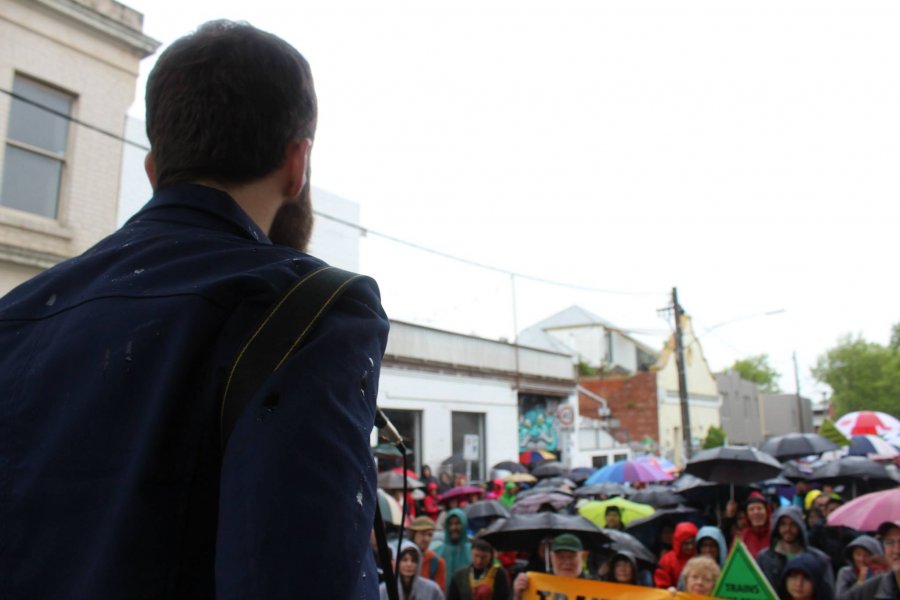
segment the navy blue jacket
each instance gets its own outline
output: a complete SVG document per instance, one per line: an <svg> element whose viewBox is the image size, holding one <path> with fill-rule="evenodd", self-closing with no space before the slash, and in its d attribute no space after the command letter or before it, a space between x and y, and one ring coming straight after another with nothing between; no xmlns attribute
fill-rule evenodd
<svg viewBox="0 0 900 600"><path fill-rule="evenodd" d="M240 416L223 455L219 447L218 423L224 379L242 344L270 306L301 276L324 263L313 257L272 243L227 194L200 185L179 185L160 192L122 228L85 253L38 275L0 301L0 598L377 598L377 578L369 545L377 479L369 447L380 366L389 330L375 283L367 278L355 284L330 310L301 348L267 381Z"/></svg>

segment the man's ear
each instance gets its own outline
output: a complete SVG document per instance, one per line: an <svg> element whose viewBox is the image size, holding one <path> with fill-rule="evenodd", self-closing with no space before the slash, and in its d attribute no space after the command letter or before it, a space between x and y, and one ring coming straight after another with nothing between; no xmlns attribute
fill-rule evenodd
<svg viewBox="0 0 900 600"><path fill-rule="evenodd" d="M287 178L285 182L286 186L285 193L288 198L296 198L306 184L312 144L312 140L307 137L299 141L290 143L286 148L285 165Z"/></svg>
<svg viewBox="0 0 900 600"><path fill-rule="evenodd" d="M145 171L149 181L153 190L156 191L156 172L155 163L152 156L152 152L148 152L145 157L144 164Z"/></svg>

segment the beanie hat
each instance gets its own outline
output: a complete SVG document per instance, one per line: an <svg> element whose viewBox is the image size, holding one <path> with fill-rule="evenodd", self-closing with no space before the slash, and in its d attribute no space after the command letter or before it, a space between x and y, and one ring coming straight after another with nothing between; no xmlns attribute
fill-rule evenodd
<svg viewBox="0 0 900 600"><path fill-rule="evenodd" d="M812 506L813 502L822 494L821 490L815 489L807 493L804 499L804 510L809 511Z"/></svg>

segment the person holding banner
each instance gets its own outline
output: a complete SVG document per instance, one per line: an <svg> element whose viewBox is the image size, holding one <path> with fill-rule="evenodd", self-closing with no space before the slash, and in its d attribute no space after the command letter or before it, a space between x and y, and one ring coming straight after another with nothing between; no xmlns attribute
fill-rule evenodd
<svg viewBox="0 0 900 600"><path fill-rule="evenodd" d="M552 541L550 558L552 573L559 576L575 578L582 577L584 552L582 543L578 537L572 534L566 533L558 536ZM522 600L529 583L528 573L522 573L516 577L513 586L513 600Z"/></svg>

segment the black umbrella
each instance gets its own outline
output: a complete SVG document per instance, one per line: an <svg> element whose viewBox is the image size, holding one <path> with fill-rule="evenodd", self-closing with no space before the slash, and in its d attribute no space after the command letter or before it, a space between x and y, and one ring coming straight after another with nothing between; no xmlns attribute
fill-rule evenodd
<svg viewBox="0 0 900 600"><path fill-rule="evenodd" d="M669 486L672 490L685 498L692 505L722 505L730 499L741 501L747 497L751 491L749 486L726 484L707 481L696 476L684 473Z"/></svg>
<svg viewBox="0 0 900 600"><path fill-rule="evenodd" d="M547 510L556 511L560 510L568 506L574 502L574 496L557 490L540 489L540 493L531 494L524 497L518 496L515 502L509 511L514 514L522 514L539 512Z"/></svg>
<svg viewBox="0 0 900 600"><path fill-rule="evenodd" d="M517 500L520 500L536 494L544 494L550 492L556 492L568 495L574 498L574 494L572 492L565 489L557 488L549 488L545 487L541 488L535 487L519 492L516 496Z"/></svg>
<svg viewBox="0 0 900 600"><path fill-rule="evenodd" d="M793 482L804 481L810 480L809 479L812 474L813 469L806 467L800 467L795 461L789 461L785 463L785 467L782 472L781 476Z"/></svg>
<svg viewBox="0 0 900 600"><path fill-rule="evenodd" d="M589 467L577 467L564 474L567 478L571 479L577 483L582 483L597 470Z"/></svg>
<svg viewBox="0 0 900 600"><path fill-rule="evenodd" d="M835 485L842 484L851 486L852 496L856 498L857 492L868 492L891 488L896 486L897 482L890 474L883 465L863 457L847 456L840 459L826 463L815 470L809 479L813 481Z"/></svg>
<svg viewBox="0 0 900 600"><path fill-rule="evenodd" d="M554 461L546 461L538 465L531 470L531 474L540 479L545 478L562 476L566 471L565 467L560 462Z"/></svg>
<svg viewBox="0 0 900 600"><path fill-rule="evenodd" d="M685 468L685 472L713 482L744 485L774 477L781 473L783 465L771 456L754 448L741 446L724 446L700 451L688 461Z"/></svg>
<svg viewBox="0 0 900 600"><path fill-rule="evenodd" d="M816 433L790 433L785 435L772 437L764 442L760 450L780 460L784 460L819 454L840 448L836 443Z"/></svg>
<svg viewBox="0 0 900 600"><path fill-rule="evenodd" d="M652 485L638 490L634 490L626 496L632 501L657 507L665 507L676 506L685 502L685 497L673 491L670 487L656 485Z"/></svg>
<svg viewBox="0 0 900 600"><path fill-rule="evenodd" d="M509 510L502 504L495 500L482 500L473 503L467 506L463 509L466 515L469 520L480 518L488 518L492 517L507 518L511 516Z"/></svg>
<svg viewBox="0 0 900 600"><path fill-rule="evenodd" d="M542 540L566 533L575 534L587 550L602 550L611 540L605 532L589 521L578 515L564 515L548 512L532 514L514 515L508 519L498 520L487 529L481 532L478 537L485 540L501 551L535 551Z"/></svg>
<svg viewBox="0 0 900 600"><path fill-rule="evenodd" d="M547 477L549 478L542 479L533 487L537 489L551 487L549 488L567 487L573 490L576 486L575 482L566 477Z"/></svg>
<svg viewBox="0 0 900 600"><path fill-rule="evenodd" d="M655 566L657 562L656 558L652 551L638 539L629 533L613 529L603 528L602 531L612 540L608 547L610 554L623 550L630 551L640 561L644 563L647 568L651 568Z"/></svg>
<svg viewBox="0 0 900 600"><path fill-rule="evenodd" d="M575 495L582 497L591 497L604 495L607 496L625 496L628 488L621 484L613 482L604 482L596 484L588 485L575 490Z"/></svg>
<svg viewBox="0 0 900 600"><path fill-rule="evenodd" d="M496 464L491 468L494 470L504 470L509 471L513 473L528 473L527 467L517 462L509 461L503 461Z"/></svg>
<svg viewBox="0 0 900 600"><path fill-rule="evenodd" d="M679 506L674 508L660 509L650 516L632 520L626 527L626 532L632 535L649 548L655 548L658 544L659 531L666 525L674 525L688 520L698 526L706 525L705 520L697 509L685 506Z"/></svg>

